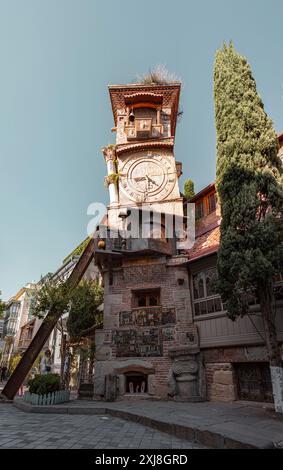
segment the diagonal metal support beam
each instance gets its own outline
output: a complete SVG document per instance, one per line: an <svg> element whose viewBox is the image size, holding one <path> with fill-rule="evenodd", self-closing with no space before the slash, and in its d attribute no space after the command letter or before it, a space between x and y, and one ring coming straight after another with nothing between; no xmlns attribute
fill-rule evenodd
<svg viewBox="0 0 283 470"><path fill-rule="evenodd" d="M49 337L52 331L61 315L50 310L30 344L30 345L24 353L20 361L5 386L1 395L2 399L14 400L13 399L30 370ZM91 239L78 261L66 282L72 289L79 283L92 260L94 256L94 240Z"/></svg>

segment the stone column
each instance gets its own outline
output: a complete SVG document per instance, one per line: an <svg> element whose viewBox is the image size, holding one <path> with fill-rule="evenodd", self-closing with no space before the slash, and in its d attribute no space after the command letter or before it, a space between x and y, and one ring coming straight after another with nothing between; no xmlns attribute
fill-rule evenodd
<svg viewBox="0 0 283 470"><path fill-rule="evenodd" d="M118 203L118 182L116 181L111 181L111 175L115 175L117 171L115 161L116 157L115 150L115 146L107 146L109 147L104 147L102 150L107 166L108 183L110 202L110 206L113 205L117 205Z"/></svg>
<svg viewBox="0 0 283 470"><path fill-rule="evenodd" d="M159 106L157 109L157 125L160 125L161 121L161 109Z"/></svg>

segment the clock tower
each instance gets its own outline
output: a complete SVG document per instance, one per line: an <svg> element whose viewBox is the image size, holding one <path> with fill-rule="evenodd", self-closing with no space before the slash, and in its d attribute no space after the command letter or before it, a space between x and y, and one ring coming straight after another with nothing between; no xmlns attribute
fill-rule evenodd
<svg viewBox="0 0 283 470"><path fill-rule="evenodd" d="M178 179L181 173L181 165L176 163L174 156L174 144L180 92L180 83L176 82L169 85L134 85L110 86L109 89L115 125L113 129L116 133L116 145L104 148L103 152L107 163L108 173L105 184L109 184L110 202L108 214L111 225L119 225L119 210L128 207L148 206L153 212L163 213L172 212L181 216L183 209L183 205L179 190Z"/></svg>
<svg viewBox="0 0 283 470"><path fill-rule="evenodd" d="M199 380L202 363L199 352L197 328L193 325L186 252L177 244L176 225L184 220L183 208L184 202L179 189L178 180L181 174L181 164L174 159L174 146L181 85L178 81L164 84L145 84L111 85L109 90L115 126L112 130L116 133L116 144L102 148L107 167L106 185L109 189L110 200L105 225L96 238L95 260L102 274L104 287L104 310L103 329L96 331L96 361L94 381L94 397L107 400L132 395L136 397L150 396L166 398L199 400L203 398L203 381Z"/></svg>

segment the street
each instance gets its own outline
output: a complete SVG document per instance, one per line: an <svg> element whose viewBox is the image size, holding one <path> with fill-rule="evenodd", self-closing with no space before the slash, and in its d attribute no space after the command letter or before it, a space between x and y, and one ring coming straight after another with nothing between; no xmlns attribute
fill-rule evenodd
<svg viewBox="0 0 283 470"><path fill-rule="evenodd" d="M148 449L181 449L204 448L199 445L144 426L136 423L126 421L108 416L81 416L77 415L33 414L20 411L11 404L1 403L0 408L0 449L23 448L28 449L61 449L65 448L88 449L115 449L119 448Z"/></svg>

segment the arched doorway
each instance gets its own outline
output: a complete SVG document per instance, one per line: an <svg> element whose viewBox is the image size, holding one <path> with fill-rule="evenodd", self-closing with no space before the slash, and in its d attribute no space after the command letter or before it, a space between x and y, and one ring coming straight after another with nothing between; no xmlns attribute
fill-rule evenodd
<svg viewBox="0 0 283 470"><path fill-rule="evenodd" d="M140 372L131 371L126 373L125 374L125 381L126 379L125 387L125 391L126 393L135 394L140 394L147 393L148 389L148 375Z"/></svg>

